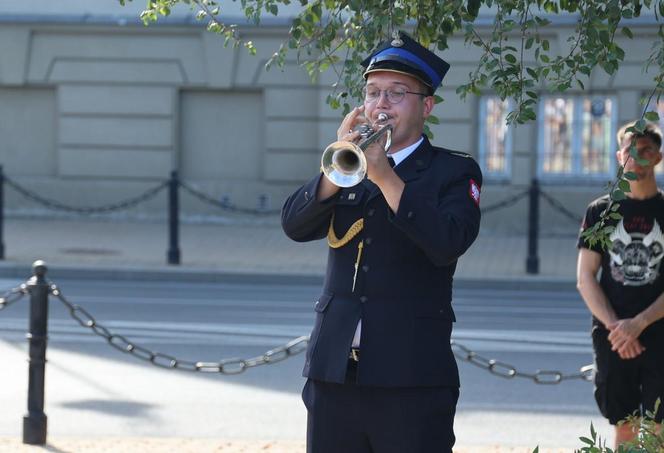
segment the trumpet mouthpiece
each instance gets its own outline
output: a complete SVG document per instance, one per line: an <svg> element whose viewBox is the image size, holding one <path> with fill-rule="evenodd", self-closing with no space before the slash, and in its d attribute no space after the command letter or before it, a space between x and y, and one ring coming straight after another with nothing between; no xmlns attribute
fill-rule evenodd
<svg viewBox="0 0 664 453"><path fill-rule="evenodd" d="M377 121L382 123L388 120L389 118L389 116L385 113L380 113L378 116L378 117Z"/></svg>

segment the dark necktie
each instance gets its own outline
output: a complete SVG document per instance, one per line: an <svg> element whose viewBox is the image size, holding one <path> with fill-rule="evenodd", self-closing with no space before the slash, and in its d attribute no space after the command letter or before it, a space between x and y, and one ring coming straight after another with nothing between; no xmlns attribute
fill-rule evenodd
<svg viewBox="0 0 664 453"><path fill-rule="evenodd" d="M388 156L388 162L391 168L394 168L395 164L395 163L394 159L390 156Z"/></svg>

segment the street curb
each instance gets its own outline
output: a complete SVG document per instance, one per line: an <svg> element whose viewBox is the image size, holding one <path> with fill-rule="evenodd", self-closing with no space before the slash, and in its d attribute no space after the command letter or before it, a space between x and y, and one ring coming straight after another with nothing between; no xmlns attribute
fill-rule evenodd
<svg viewBox="0 0 664 453"><path fill-rule="evenodd" d="M247 272L231 272L224 270L219 270L199 268L163 268L157 267L153 268L121 266L113 267L70 265L63 265L51 266L47 263L48 268L47 277L51 281L64 280L99 280L122 281L171 282L196 283L247 283L320 285L323 281L323 275L307 275ZM11 278L28 279L32 274L31 266L7 263L0 263L0 278Z"/></svg>
<svg viewBox="0 0 664 453"><path fill-rule="evenodd" d="M109 267L86 265L58 264L48 268L47 278L52 281L65 280L97 280L163 282L198 283L233 283L242 284L246 283L321 286L324 279L323 275L290 274L263 272L233 272L221 269L190 268L182 267L157 267L152 268L124 266ZM459 277L454 279L454 287L461 289L487 289L541 291L575 290L575 282L568 279L543 276L498 276L486 278L473 278ZM15 263L5 262L0 264L0 278L14 278L27 280L32 274L31 266Z"/></svg>

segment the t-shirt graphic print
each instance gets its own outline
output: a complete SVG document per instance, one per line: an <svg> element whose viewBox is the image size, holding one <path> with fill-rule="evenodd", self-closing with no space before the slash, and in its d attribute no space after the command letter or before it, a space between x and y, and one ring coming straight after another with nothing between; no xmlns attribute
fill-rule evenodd
<svg viewBox="0 0 664 453"><path fill-rule="evenodd" d="M653 283L658 278L661 261L664 256L664 237L657 219L653 219L651 230L646 233L639 232L638 230L628 233L625 227L625 219L622 218L610 236L612 244L609 251L611 275L614 281L627 286L640 286ZM639 223L643 223L642 217L635 219L627 219L628 222L635 220Z"/></svg>

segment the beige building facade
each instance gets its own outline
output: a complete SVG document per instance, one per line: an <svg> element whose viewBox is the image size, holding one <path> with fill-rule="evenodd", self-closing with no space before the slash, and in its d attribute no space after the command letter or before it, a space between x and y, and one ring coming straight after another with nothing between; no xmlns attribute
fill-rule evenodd
<svg viewBox="0 0 664 453"><path fill-rule="evenodd" d="M266 72L264 65L287 35L287 19L274 19L259 27L242 27L243 38L253 40L259 52L253 57L243 48L223 47L223 39L208 32L185 10L158 24L146 28L136 20L141 5L107 5L103 11L91 10L87 2L70 0L51 10L46 1L39 16L25 10L0 10L0 160L5 174L17 183L48 198L76 206L99 206L135 196L167 179L174 169L184 181L215 199L248 208L278 209L287 194L318 171L321 151L334 140L342 112L331 110L324 101L335 78L325 73L315 84L295 61L289 61L283 71L275 67ZM583 91L569 92L558 110L579 112L578 119L560 118L552 130L547 120L547 104L556 108L555 96L543 99L537 122L508 129L490 122L495 102L491 92L461 101L454 90L467 79L479 57L478 50L466 47L459 37L443 55L453 66L439 91L445 102L435 108L442 124L432 127L437 145L470 152L484 166L483 206L488 206L525 190L533 177L538 177L544 190L580 216L588 201L602 193L616 163L612 160L602 163L604 170L591 172L583 155L568 159L572 164L543 166L550 157L547 147L553 147L563 160L576 152L584 154L583 121L585 99L593 112L605 117L598 130L591 118L588 126L602 137L601 147L614 147L603 152L612 159L615 144L609 138L617 126L640 115L640 99L652 89L652 75L643 71L643 63L656 36L655 24L644 20L634 25L635 39L621 43L626 51L625 64L614 77L596 70ZM485 215L483 229L521 233L526 231L527 203L525 199L508 208ZM542 203L542 225L545 232L567 234L579 227ZM12 190L5 189L5 209L10 213L37 212L44 209ZM166 210L166 192L132 210L128 215L164 217ZM219 216L225 213L183 194L181 198L183 214ZM557 26L558 34L549 38L553 46L565 47L572 23ZM546 140L560 130L561 120L570 139L553 145Z"/></svg>

